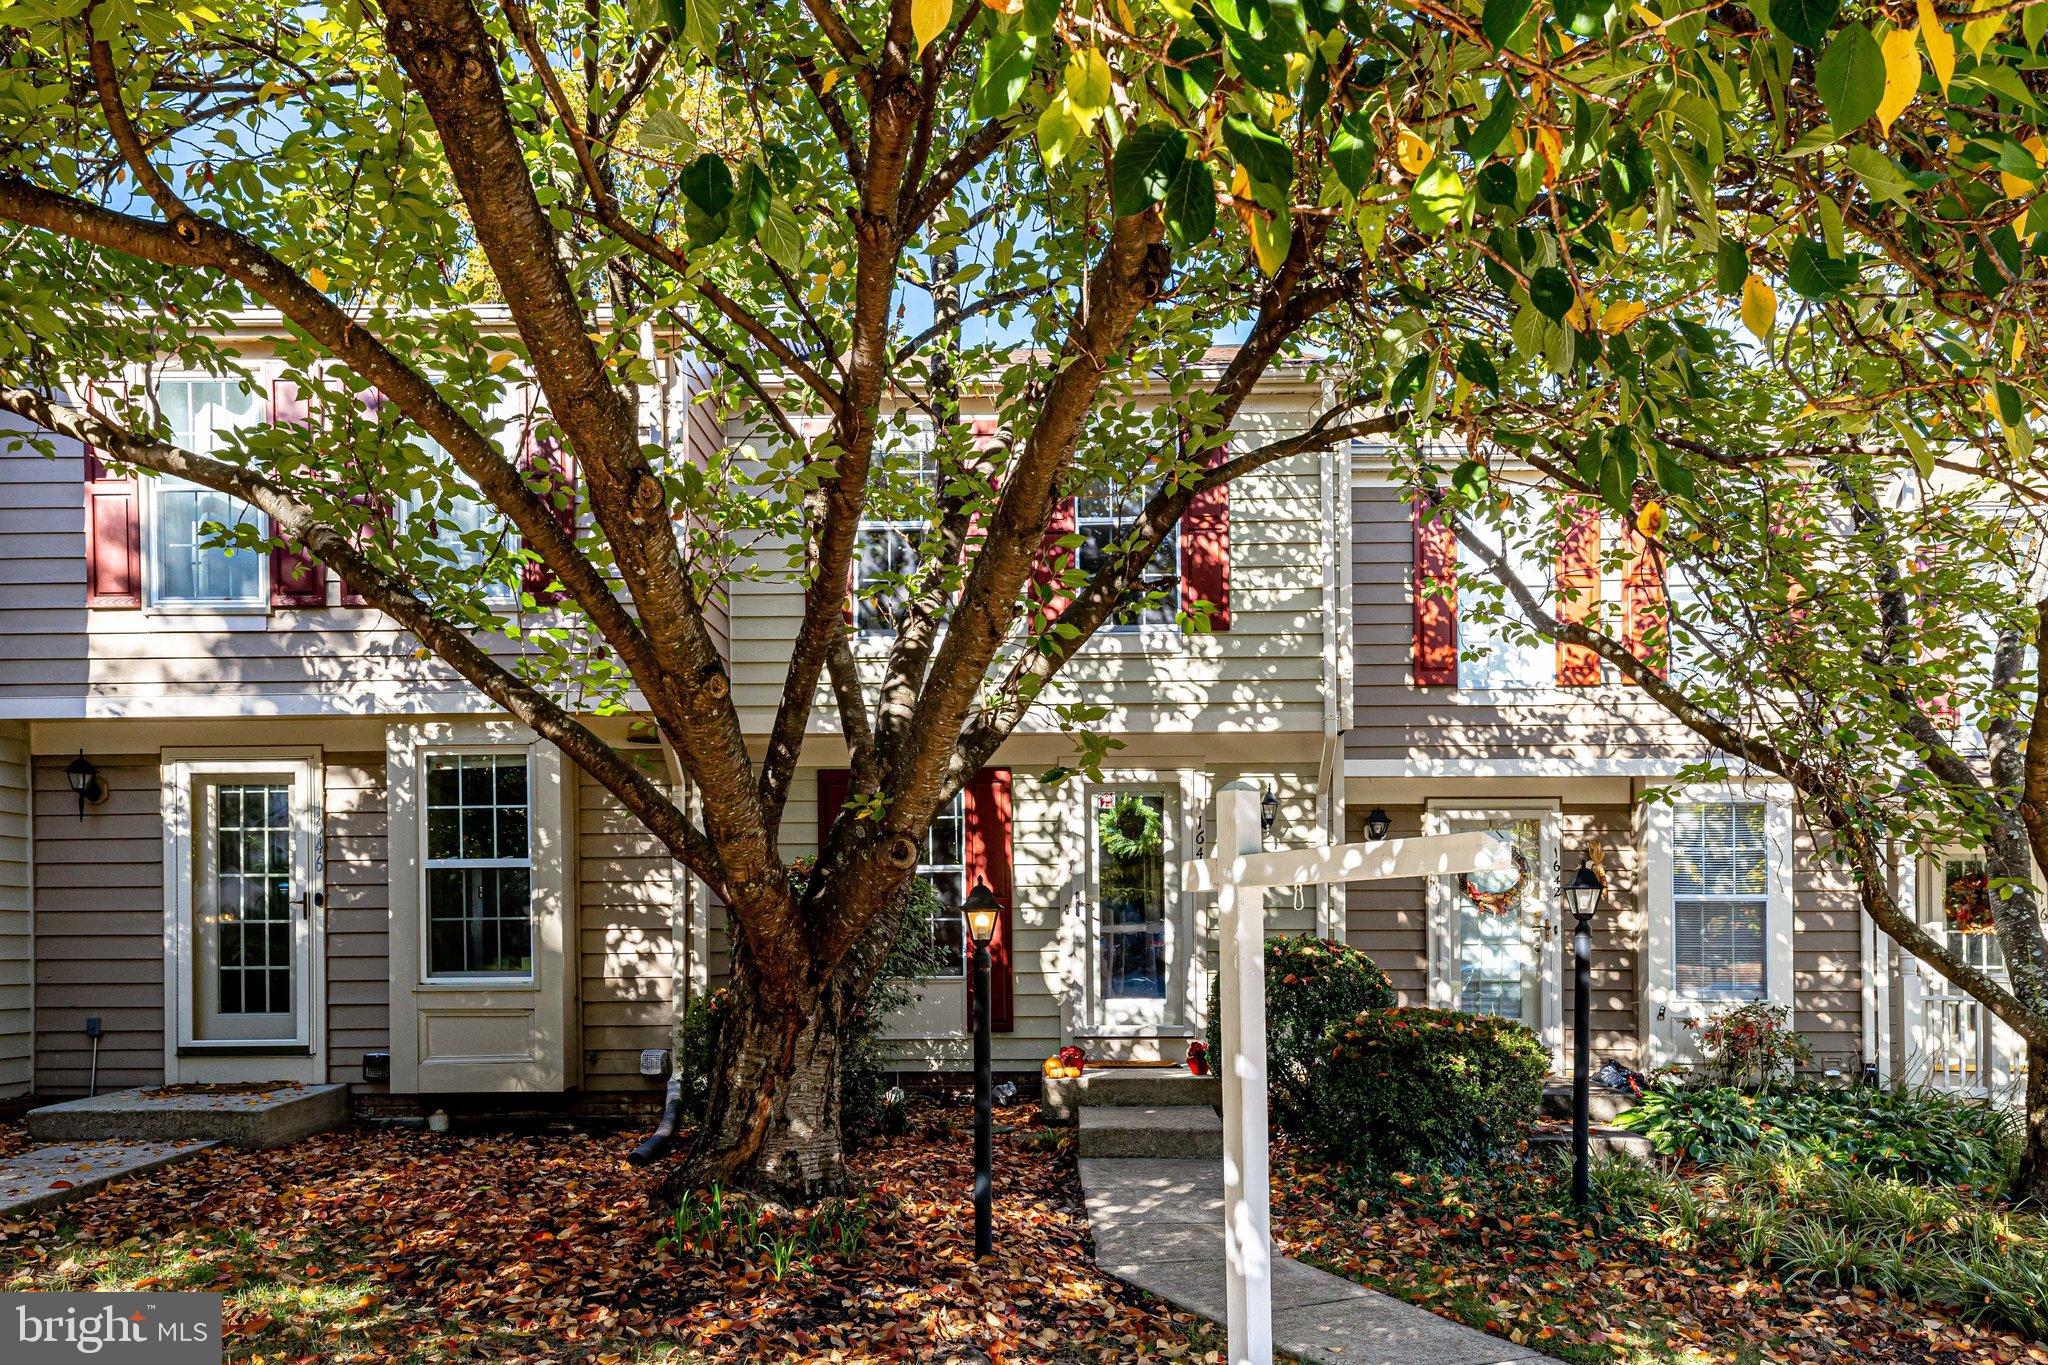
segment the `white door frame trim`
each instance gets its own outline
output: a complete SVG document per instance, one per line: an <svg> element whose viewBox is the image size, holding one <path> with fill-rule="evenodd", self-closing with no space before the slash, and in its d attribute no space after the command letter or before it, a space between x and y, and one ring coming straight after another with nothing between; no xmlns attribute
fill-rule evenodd
<svg viewBox="0 0 2048 1365"><path fill-rule="evenodd" d="M1563 1071L1564 1049L1561 902L1562 801L1555 798L1464 798L1446 796L1429 798L1425 805L1423 828L1426 836L1446 837L1445 817L1453 814L1506 823L1535 818L1539 826L1539 866L1534 873L1544 902L1543 936L1537 950L1538 1032L1556 1070ZM1452 917L1456 909L1448 883L1440 875L1427 881L1427 974L1428 1004L1435 1008L1456 1009L1456 988L1449 978L1455 966Z"/></svg>
<svg viewBox="0 0 2048 1365"><path fill-rule="evenodd" d="M167 1085L194 1080L265 1079L324 1081L327 1073L325 860L324 855L324 754L318 746L291 748L166 748L160 755L160 801L164 846L164 1074ZM298 1029L294 1038L207 1043L196 1039L192 979L196 955L192 931L195 811L192 799L193 780L201 776L290 773L293 787L294 865L306 869L296 943L303 966L294 990Z"/></svg>

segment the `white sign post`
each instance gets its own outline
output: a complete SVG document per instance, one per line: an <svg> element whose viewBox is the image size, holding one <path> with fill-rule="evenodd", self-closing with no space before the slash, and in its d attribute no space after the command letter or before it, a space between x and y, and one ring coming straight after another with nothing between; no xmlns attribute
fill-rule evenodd
<svg viewBox="0 0 2048 1365"><path fill-rule="evenodd" d="M1215 891L1219 918L1220 1082L1223 1103L1228 1340L1230 1365L1272 1365L1272 1284L1265 1016L1263 889L1270 886L1295 886L1512 869L1512 846L1485 831L1264 853L1258 789L1246 781L1233 781L1218 793L1214 855L1184 865L1184 885L1193 891Z"/></svg>

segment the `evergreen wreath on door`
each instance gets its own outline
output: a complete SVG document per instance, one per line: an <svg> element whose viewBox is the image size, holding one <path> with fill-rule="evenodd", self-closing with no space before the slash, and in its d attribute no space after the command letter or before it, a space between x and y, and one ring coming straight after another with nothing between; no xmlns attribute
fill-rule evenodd
<svg viewBox="0 0 2048 1365"><path fill-rule="evenodd" d="M1159 808L1136 793L1125 793L1117 796L1098 812L1097 821L1100 844L1103 852L1120 861L1130 861L1148 856L1163 847L1163 819Z"/></svg>

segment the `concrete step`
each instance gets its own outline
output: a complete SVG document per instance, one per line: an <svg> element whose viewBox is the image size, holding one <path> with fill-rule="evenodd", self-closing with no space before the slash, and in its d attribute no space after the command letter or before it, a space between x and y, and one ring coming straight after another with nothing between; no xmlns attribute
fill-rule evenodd
<svg viewBox="0 0 2048 1365"><path fill-rule="evenodd" d="M1081 1158L1148 1158L1219 1159L1223 1151L1223 1130L1221 1117L1214 1109L1200 1105L1137 1106L1133 1105L1098 1106L1090 1103L1079 1111L1078 1134Z"/></svg>
<svg viewBox="0 0 2048 1365"><path fill-rule="evenodd" d="M1220 1106L1220 1082L1216 1076L1195 1077L1182 1066L1104 1068L1087 1071L1079 1078L1045 1078L1041 1103L1042 1114L1049 1122L1072 1123L1082 1106L1147 1107L1191 1105Z"/></svg>
<svg viewBox="0 0 2048 1365"><path fill-rule="evenodd" d="M111 1139L163 1141L209 1139L252 1148L275 1147L346 1123L350 1104L346 1085L281 1083L257 1090L231 1086L185 1085L121 1091L36 1108L26 1115L30 1135L40 1143L67 1143Z"/></svg>
<svg viewBox="0 0 2048 1365"><path fill-rule="evenodd" d="M1630 1157L1645 1161L1655 1159L1655 1150L1647 1136L1621 1129L1595 1126L1589 1130L1588 1145L1590 1154L1596 1160L1604 1154ZM1571 1132L1567 1127L1561 1130L1547 1129L1531 1134L1529 1141L1532 1149L1554 1149L1569 1161L1571 1150Z"/></svg>
<svg viewBox="0 0 2048 1365"><path fill-rule="evenodd" d="M179 1162L219 1145L211 1140L185 1140L181 1141L93 1142L38 1147L0 1162L0 1217L22 1217L84 1197L115 1180Z"/></svg>
<svg viewBox="0 0 2048 1365"><path fill-rule="evenodd" d="M1589 1086L1589 1111L1591 1121L1596 1124L1611 1123L1623 1113L1637 1106L1637 1100L1633 1095L1613 1090L1598 1084ZM1570 1120L1573 1113L1573 1092L1570 1082L1552 1082L1545 1085L1541 1112L1548 1117Z"/></svg>

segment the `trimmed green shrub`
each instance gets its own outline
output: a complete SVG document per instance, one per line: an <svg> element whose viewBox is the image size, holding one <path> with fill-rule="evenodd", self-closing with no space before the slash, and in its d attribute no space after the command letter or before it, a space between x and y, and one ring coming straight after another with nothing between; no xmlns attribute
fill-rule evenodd
<svg viewBox="0 0 2048 1365"><path fill-rule="evenodd" d="M1347 1162L1374 1173L1426 1169L1464 1169L1522 1141L1538 1112L1550 1057L1535 1034L1522 1025L1496 1017L1422 1008L1367 1011L1328 1027L1307 1120L1307 1135Z"/></svg>
<svg viewBox="0 0 2048 1365"><path fill-rule="evenodd" d="M1265 944L1266 1008L1269 1088L1275 1119L1294 1132L1311 1099L1313 1069L1323 1053L1323 1037L1333 1023L1350 1020L1363 1011L1393 1007L1397 996L1385 975L1367 954L1339 942L1304 936L1269 938ZM1222 1066L1219 989L1212 981L1208 1013L1208 1045L1212 1066Z"/></svg>
<svg viewBox="0 0 2048 1365"><path fill-rule="evenodd" d="M1806 1087L1753 1094L1725 1086L1692 1088L1655 1087L1617 1123L1645 1135L1659 1153L1710 1165L1725 1164L1751 1152L1809 1154L1828 1164L1854 1168L1876 1176L1928 1184L1995 1187L2001 1183L2014 1127L2012 1116L1995 1107L1934 1091Z"/></svg>

